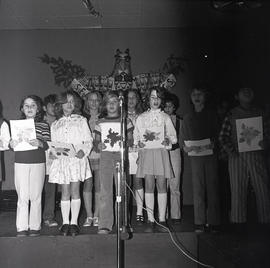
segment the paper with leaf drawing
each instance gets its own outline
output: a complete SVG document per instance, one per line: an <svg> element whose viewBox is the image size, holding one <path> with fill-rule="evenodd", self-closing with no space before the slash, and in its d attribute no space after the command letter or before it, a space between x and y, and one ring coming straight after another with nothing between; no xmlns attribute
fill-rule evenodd
<svg viewBox="0 0 270 268"><path fill-rule="evenodd" d="M213 154L213 150L211 149L207 149L206 146L211 144L211 143L210 139L202 139L204 140L200 140L184 141L184 142L187 147L195 146L199 146L201 151L197 152L193 150L189 152L188 153L189 156L202 156L211 155Z"/></svg>
<svg viewBox="0 0 270 268"><path fill-rule="evenodd" d="M25 119L21 120L10 120L11 134L12 139L18 141L19 143L14 147L14 151L21 151L34 150L38 148L36 146L32 146L29 142L31 140L36 139L36 133L35 128L34 119Z"/></svg>
<svg viewBox="0 0 270 268"><path fill-rule="evenodd" d="M105 122L100 124L101 130L101 137L102 143L104 143L106 147L105 149L102 149L102 151L108 151L115 152L120 151L120 145L121 135L120 122Z"/></svg>
<svg viewBox="0 0 270 268"><path fill-rule="evenodd" d="M262 148L260 145L263 140L263 121L261 116L257 117L254 117L242 119L237 119L236 122L237 139L238 145L238 151L241 152L253 151L262 150Z"/></svg>
<svg viewBox="0 0 270 268"><path fill-rule="evenodd" d="M152 149L164 148L164 146L162 143L164 140L164 126L162 125L160 126L152 126L148 128L142 129L143 136L143 140L142 141L145 145L145 147L143 148Z"/></svg>
<svg viewBox="0 0 270 268"><path fill-rule="evenodd" d="M59 159L64 158L71 158L75 157L76 153L74 146L71 144L64 143L58 142L48 142L49 150L49 154L51 154L55 157Z"/></svg>

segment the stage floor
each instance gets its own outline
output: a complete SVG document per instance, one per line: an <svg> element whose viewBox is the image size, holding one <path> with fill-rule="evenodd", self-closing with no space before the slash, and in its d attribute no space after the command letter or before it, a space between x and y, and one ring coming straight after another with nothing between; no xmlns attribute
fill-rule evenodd
<svg viewBox="0 0 270 268"><path fill-rule="evenodd" d="M193 256L197 257L203 262L211 265L216 268L220 267L225 268L234 268L238 267L251 268L266 268L270 267L270 238L270 234L269 229L262 229L261 226L254 222L249 224L246 232L238 233L232 231L229 225L224 225L220 233L204 233L198 234L194 233L193 216L193 206L184 206L183 211L183 218L180 225L172 225L169 220L169 226L173 236L180 245L192 252ZM133 261L136 262L136 254L142 254L141 251L145 252L145 264L140 266L127 266L130 267L180 267L178 264L186 263L183 267L200 267L184 257L181 252L176 249L172 242L168 233L158 233L150 234L144 233L145 226L138 226L135 221L135 213L133 213L132 221L133 237L127 243L131 253L134 245L138 251L134 251ZM82 227L80 234L76 239L72 238L64 238L59 235L58 227L50 228L43 226L41 232L41 236L36 238L27 237L22 239L16 237L16 229L15 225L16 211L2 211L0 214L0 245L2 251L2 247L9 247L13 243L19 248L20 243L27 246L31 238L40 247L38 240L45 242L49 245L53 245L54 241L61 244L61 240L68 245L72 246L73 241L85 240L98 241L109 240L113 247L116 239L115 230L110 234L106 236L97 235L97 227ZM151 258L146 254L151 251L155 254L163 254L165 259L168 258L175 261L170 266L166 266L164 261L158 258L154 266L149 265ZM85 217L84 213L81 213L79 222L81 227L82 226ZM102 247L101 241L92 245L98 253L98 247ZM59 208L56 213L58 222L61 223L61 214ZM112 266L101 266L97 265L92 267L114 267ZM177 258L174 259L173 254L177 254ZM110 254L112 259L114 254ZM172 247L174 252L172 255ZM162 242L165 245L161 246Z"/></svg>

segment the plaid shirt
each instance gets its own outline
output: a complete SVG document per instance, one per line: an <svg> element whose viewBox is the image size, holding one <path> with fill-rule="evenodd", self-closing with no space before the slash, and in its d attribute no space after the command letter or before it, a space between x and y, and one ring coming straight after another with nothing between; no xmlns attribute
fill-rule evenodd
<svg viewBox="0 0 270 268"><path fill-rule="evenodd" d="M227 154L228 154L232 153L236 151L236 149L232 141L231 134L232 136L232 128L230 119L229 115L227 115L224 120L222 125L220 133L218 138L220 146L220 158L223 159L227 158Z"/></svg>

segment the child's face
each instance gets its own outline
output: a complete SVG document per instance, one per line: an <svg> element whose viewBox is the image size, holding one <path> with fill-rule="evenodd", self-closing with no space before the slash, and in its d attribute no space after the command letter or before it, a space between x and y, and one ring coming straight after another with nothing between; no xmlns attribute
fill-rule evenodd
<svg viewBox="0 0 270 268"><path fill-rule="evenodd" d="M174 112L175 108L173 103L171 102L166 102L165 105L164 110L168 115L172 115Z"/></svg>
<svg viewBox="0 0 270 268"><path fill-rule="evenodd" d="M54 103L48 103L45 107L44 105L44 110L46 113L46 115L53 116L55 116L55 107Z"/></svg>
<svg viewBox="0 0 270 268"><path fill-rule="evenodd" d="M245 104L249 104L253 101L254 95L253 90L249 88L244 88L242 89L238 92L238 93L236 97L241 105L241 103Z"/></svg>
<svg viewBox="0 0 270 268"><path fill-rule="evenodd" d="M154 110L159 108L161 104L161 100L157 95L157 94L156 90L152 90L152 93L151 91L149 102L150 108Z"/></svg>
<svg viewBox="0 0 270 268"><path fill-rule="evenodd" d="M191 100L194 106L201 105L203 105L205 102L205 96L204 92L200 91L196 89L194 89L191 94Z"/></svg>
<svg viewBox="0 0 270 268"><path fill-rule="evenodd" d="M87 104L90 106L88 106L90 110L94 110L96 111L98 110L100 105L100 101L97 95L98 94L93 93L95 94L89 94L87 100Z"/></svg>
<svg viewBox="0 0 270 268"><path fill-rule="evenodd" d="M28 99L25 99L23 106L21 110L24 114L27 119L34 118L35 118L36 115L38 111L38 107L35 101L31 98L26 98Z"/></svg>
<svg viewBox="0 0 270 268"><path fill-rule="evenodd" d="M134 110L137 104L137 98L136 93L131 91L131 92L128 93L128 109L130 110Z"/></svg>
<svg viewBox="0 0 270 268"><path fill-rule="evenodd" d="M118 115L119 107L119 99L115 96L111 97L109 97L107 101L106 106L107 112L110 117L110 115L112 116L116 116Z"/></svg>
<svg viewBox="0 0 270 268"><path fill-rule="evenodd" d="M65 116L71 115L75 108L75 104L74 99L72 95L67 95L67 102L63 104L62 105L63 112Z"/></svg>

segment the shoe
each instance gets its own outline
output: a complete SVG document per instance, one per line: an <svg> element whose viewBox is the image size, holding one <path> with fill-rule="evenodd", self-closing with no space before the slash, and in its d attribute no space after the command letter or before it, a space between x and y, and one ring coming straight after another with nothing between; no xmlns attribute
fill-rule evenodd
<svg viewBox="0 0 270 268"><path fill-rule="evenodd" d="M99 231L96 233L101 234L105 234L105 235L110 233L112 231L107 228L101 228L97 230Z"/></svg>
<svg viewBox="0 0 270 268"><path fill-rule="evenodd" d="M180 225L181 223L181 219L171 219L172 224L175 225Z"/></svg>
<svg viewBox="0 0 270 268"><path fill-rule="evenodd" d="M93 220L93 226L97 227L98 225L99 227L99 221L98 217L94 217Z"/></svg>
<svg viewBox="0 0 270 268"><path fill-rule="evenodd" d="M29 232L29 236L34 237L40 236L40 230L30 230Z"/></svg>
<svg viewBox="0 0 270 268"><path fill-rule="evenodd" d="M50 227L54 227L58 226L58 223L54 220L45 220L44 223L45 226Z"/></svg>
<svg viewBox="0 0 270 268"><path fill-rule="evenodd" d="M64 236L67 236L69 233L69 224L63 224L60 229L60 234Z"/></svg>
<svg viewBox="0 0 270 268"><path fill-rule="evenodd" d="M136 222L139 226L140 225L144 224L144 216L142 215L136 215Z"/></svg>
<svg viewBox="0 0 270 268"><path fill-rule="evenodd" d="M71 224L69 228L69 232L71 236L76 236L80 233L80 229L78 225L74 224Z"/></svg>
<svg viewBox="0 0 270 268"><path fill-rule="evenodd" d="M198 233L203 233L205 231L205 227L202 223L201 225L195 225L195 232Z"/></svg>
<svg viewBox="0 0 270 268"><path fill-rule="evenodd" d="M159 224L156 225L156 231L159 232L165 233L163 232L168 232L169 227L168 226L166 221L160 221Z"/></svg>
<svg viewBox="0 0 270 268"><path fill-rule="evenodd" d="M146 227L144 231L146 233L153 233L155 230L155 222L152 222L148 221L146 225Z"/></svg>
<svg viewBox="0 0 270 268"><path fill-rule="evenodd" d="M28 231L24 230L25 231L18 231L16 236L19 237L26 237L28 235Z"/></svg>
<svg viewBox="0 0 270 268"><path fill-rule="evenodd" d="M83 227L90 227L91 226L93 222L93 218L91 217L87 217L83 225Z"/></svg>

